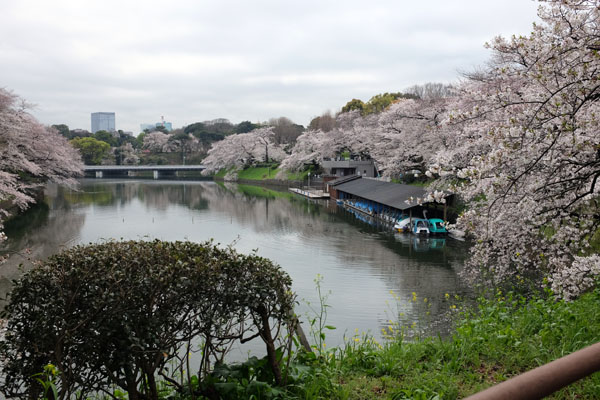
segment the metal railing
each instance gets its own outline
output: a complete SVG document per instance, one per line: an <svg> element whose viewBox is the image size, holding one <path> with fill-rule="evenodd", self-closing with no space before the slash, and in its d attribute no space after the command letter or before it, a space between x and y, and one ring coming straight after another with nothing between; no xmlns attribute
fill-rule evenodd
<svg viewBox="0 0 600 400"><path fill-rule="evenodd" d="M600 342L595 344L510 379L467 398L465 400L502 400L506 399L517 400L525 400L540 399L553 393L558 390L600 370Z"/></svg>

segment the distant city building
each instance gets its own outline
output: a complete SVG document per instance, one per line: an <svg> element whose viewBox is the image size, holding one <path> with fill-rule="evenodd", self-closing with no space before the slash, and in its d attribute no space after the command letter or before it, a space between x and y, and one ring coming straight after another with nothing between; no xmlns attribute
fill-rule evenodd
<svg viewBox="0 0 600 400"><path fill-rule="evenodd" d="M110 132L115 132L115 112L97 112L95 113L91 113L91 122L92 134L102 130Z"/></svg>
<svg viewBox="0 0 600 400"><path fill-rule="evenodd" d="M172 131L172 123L170 122L159 122L155 124L155 127L164 127L168 132Z"/></svg>
<svg viewBox="0 0 600 400"><path fill-rule="evenodd" d="M142 132L146 130L150 131L154 131L156 127L157 128L164 127L168 132L172 131L172 123L170 122L158 122L154 124L150 124L144 123L140 124L140 128Z"/></svg>
<svg viewBox="0 0 600 400"><path fill-rule="evenodd" d="M146 130L151 131L153 131L155 127L155 124L151 124L144 123L140 124L140 131L143 132Z"/></svg>

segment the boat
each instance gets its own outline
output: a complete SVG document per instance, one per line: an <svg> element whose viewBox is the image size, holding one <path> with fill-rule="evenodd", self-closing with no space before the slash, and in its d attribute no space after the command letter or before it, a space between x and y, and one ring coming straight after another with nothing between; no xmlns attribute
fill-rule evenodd
<svg viewBox="0 0 600 400"><path fill-rule="evenodd" d="M428 220L424 219L412 219L412 230L411 228L412 233L419 235L429 235L430 233L429 225Z"/></svg>
<svg viewBox="0 0 600 400"><path fill-rule="evenodd" d="M394 228L394 230L400 233L406 232L410 231L410 220L409 218L406 218L399 220L395 223Z"/></svg>
<svg viewBox="0 0 600 400"><path fill-rule="evenodd" d="M430 233L436 235L444 235L448 233L443 220L438 218L430 218L432 219L428 219L429 229Z"/></svg>

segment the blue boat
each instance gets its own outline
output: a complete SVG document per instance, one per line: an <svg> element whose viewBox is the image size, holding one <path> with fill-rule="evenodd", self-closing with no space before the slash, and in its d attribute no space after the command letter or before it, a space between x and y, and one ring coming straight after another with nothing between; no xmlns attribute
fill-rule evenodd
<svg viewBox="0 0 600 400"><path fill-rule="evenodd" d="M424 219L420 219L414 218L416 219L412 219L412 227L411 232L418 235L429 235L430 233L429 224L428 220Z"/></svg>
<svg viewBox="0 0 600 400"><path fill-rule="evenodd" d="M448 233L448 232L444 225L444 221L442 219L436 218L430 218L432 219L428 219L429 229L430 233L436 235L444 235Z"/></svg>

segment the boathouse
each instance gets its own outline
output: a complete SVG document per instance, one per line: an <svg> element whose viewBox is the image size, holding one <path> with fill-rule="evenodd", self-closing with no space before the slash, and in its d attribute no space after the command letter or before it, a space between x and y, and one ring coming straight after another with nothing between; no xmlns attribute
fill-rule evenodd
<svg viewBox="0 0 600 400"><path fill-rule="evenodd" d="M365 213L387 220L394 220L403 214L415 217L422 217L423 211L427 210L428 218L435 217L446 220L447 204L431 203L424 203L423 199L427 196L427 192L424 188L416 186L393 183L375 179L363 178L357 175L340 178L326 183L331 199L341 200L349 204L359 204ZM447 203L453 198L450 194L446 196Z"/></svg>
<svg viewBox="0 0 600 400"><path fill-rule="evenodd" d="M325 159L320 163L326 175L341 177L354 175L358 175L368 177L375 177L377 173L373 160L351 159L347 160L335 159L337 160Z"/></svg>

